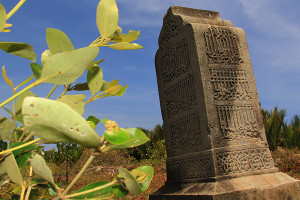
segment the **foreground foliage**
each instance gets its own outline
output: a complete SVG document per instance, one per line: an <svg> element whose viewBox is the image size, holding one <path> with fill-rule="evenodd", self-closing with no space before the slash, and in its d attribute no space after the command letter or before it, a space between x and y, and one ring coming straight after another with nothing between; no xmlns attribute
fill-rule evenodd
<svg viewBox="0 0 300 200"><path fill-rule="evenodd" d="M62 31L52 28L46 29L46 40L49 48L41 54L41 65L36 62L36 56L31 45L15 42L0 42L0 49L8 53L28 59L34 63L29 63L33 74L17 86L8 78L5 66L2 67L2 75L4 80L12 89L13 95L4 101L0 105L12 118L0 117L0 187L5 188L5 192L9 194L8 198L24 200L45 199L108 199L126 196L129 192L133 194L138 194L147 190L153 177L153 166L143 166L128 170L122 167L118 167L118 173L112 181L98 181L94 182L72 191L73 187L97 155L110 150L130 148L143 144L150 139L138 128L120 128L116 122L106 119L100 120L94 116L89 116L86 120L82 117L84 106L98 99L111 96L122 96L128 87L119 85L119 80L107 81L103 80L103 74L99 64L104 60L96 60L99 53L99 48L104 46L119 50L129 50L143 48L139 44L130 43L139 37L139 31L131 31L127 34L122 34L122 30L118 25L118 9L115 0L101 0L97 6L96 22L101 36L96 39L87 47L76 49L68 36ZM58 152L52 152L46 159L54 159L57 164L61 164L66 161L66 183L68 183L69 163L75 164L80 158L82 154L78 145L85 146L90 152L89 157L69 185L64 186L56 182L51 169L45 161L42 143L58 143ZM21 0L7 15L5 9L0 3L0 32L8 32L11 25L6 22L23 4L26 0ZM55 84L45 99L38 96L29 90L43 83ZM95 127L101 120L107 130L101 138L95 131ZM85 101L86 97L82 94L70 95L65 94L71 90L76 91L90 90L90 98ZM64 90L58 99L50 100L51 95L60 85L64 86ZM86 83L75 83L80 76L87 70ZM3 106L12 101L12 110ZM19 91L22 86L26 86Z"/></svg>

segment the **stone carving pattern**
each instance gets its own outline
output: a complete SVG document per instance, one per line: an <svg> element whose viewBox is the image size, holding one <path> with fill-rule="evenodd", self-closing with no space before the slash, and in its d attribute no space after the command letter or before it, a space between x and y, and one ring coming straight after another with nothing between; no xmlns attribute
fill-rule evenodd
<svg viewBox="0 0 300 200"><path fill-rule="evenodd" d="M161 32L162 32L160 44L165 45L171 40L176 37L177 33L178 35L179 28L176 22L174 21L172 21L167 18L166 19L164 23L163 28Z"/></svg>
<svg viewBox="0 0 300 200"><path fill-rule="evenodd" d="M247 149L236 151L225 152L219 153L216 154L217 162L217 166L219 175L226 175L236 173L241 173L253 171L259 171L272 168L274 167L273 159L271 158L270 153L267 148L258 148L254 149Z"/></svg>
<svg viewBox="0 0 300 200"><path fill-rule="evenodd" d="M239 40L236 34L235 34L230 30L227 28L219 28L212 26L208 28L208 29L204 34L205 41L206 45L206 51L209 61L210 64L226 64L233 65L231 64L237 65L241 63L242 63L242 59L240 57L238 43L239 45Z"/></svg>
<svg viewBox="0 0 300 200"><path fill-rule="evenodd" d="M197 157L180 160L175 161L171 162L167 162L167 170L168 180L180 180L189 179L204 178L213 177L214 175L214 168L212 164L213 160L211 155L202 155L198 157Z"/></svg>
<svg viewBox="0 0 300 200"><path fill-rule="evenodd" d="M169 89L166 90L165 95L165 97L168 117L171 118L178 114L178 113L193 109L193 107L197 104L196 101L196 97L193 79L193 78L192 74L185 79L173 86Z"/></svg>
<svg viewBox="0 0 300 200"><path fill-rule="evenodd" d="M213 85L213 90L214 88L213 95L215 100L222 100L226 101L239 100L247 100L251 99L250 95L249 86L247 80L246 75L244 70L232 69L210 69L211 81Z"/></svg>
<svg viewBox="0 0 300 200"><path fill-rule="evenodd" d="M159 68L162 79L163 84L165 85L169 83L181 75L189 71L190 69L190 63L188 49L187 43L183 40L182 42L171 45L160 58Z"/></svg>
<svg viewBox="0 0 300 200"><path fill-rule="evenodd" d="M220 126L222 133L222 138L220 139L228 139L232 140L233 139L238 140L236 139L260 138L261 140L261 133L258 131L256 118L254 113L253 106L249 105L237 106L226 106L222 105L217 107L220 122Z"/></svg>
<svg viewBox="0 0 300 200"><path fill-rule="evenodd" d="M190 148L190 150L197 146L201 145L201 127L200 123L199 114L198 113L195 113L188 115L179 120L170 123L169 128L171 137L170 141L171 141L172 152L180 152L184 151L186 153Z"/></svg>

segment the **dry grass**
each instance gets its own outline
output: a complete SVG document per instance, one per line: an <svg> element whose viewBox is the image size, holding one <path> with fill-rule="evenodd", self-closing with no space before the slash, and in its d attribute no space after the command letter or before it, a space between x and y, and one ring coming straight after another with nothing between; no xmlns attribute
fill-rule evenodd
<svg viewBox="0 0 300 200"><path fill-rule="evenodd" d="M140 195L129 195L122 199L128 200L133 199L145 200L149 198L149 194L153 193L158 189L163 186L166 179L166 165L162 162L160 164L148 162L144 162L140 164L137 164L130 159L125 157L121 151L113 151L102 154L96 157L90 166L79 180L74 186L71 190L76 190L84 186L93 182L104 181L109 181L113 180L118 173L118 167L121 166L125 167L130 170L139 166L147 164L153 166L155 171L154 177L150 186L146 192ZM297 149L290 150L279 148L278 150L272 153L275 162L280 171L284 172L297 179L300 179L300 151ZM65 164L58 166L52 163L48 163L53 172L55 180L62 185L66 185L64 176L65 170ZM79 171L85 162L88 158L90 154L87 150L84 155L80 161L74 166L69 170L70 175L69 180L72 180ZM3 198L12 198L7 195L0 197Z"/></svg>

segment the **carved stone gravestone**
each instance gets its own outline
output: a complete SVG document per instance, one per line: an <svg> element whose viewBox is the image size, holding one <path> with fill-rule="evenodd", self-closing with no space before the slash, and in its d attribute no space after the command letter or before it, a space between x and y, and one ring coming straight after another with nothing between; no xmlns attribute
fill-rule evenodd
<svg viewBox="0 0 300 200"><path fill-rule="evenodd" d="M159 49L156 55L156 68L161 108L166 138L167 156L167 180L166 185L150 196L151 200L162 199L223 199L300 199L300 181L279 172L275 166L268 147L252 68L245 34L242 29L234 27L230 21L222 20L217 12L172 6L166 13L159 39Z"/></svg>

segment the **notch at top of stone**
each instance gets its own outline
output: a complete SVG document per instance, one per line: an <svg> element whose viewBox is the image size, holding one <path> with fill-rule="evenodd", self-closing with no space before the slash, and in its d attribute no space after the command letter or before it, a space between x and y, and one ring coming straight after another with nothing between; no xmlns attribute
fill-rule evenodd
<svg viewBox="0 0 300 200"><path fill-rule="evenodd" d="M171 6L168 11L168 13L170 13L173 15L181 16L181 19L182 17L184 23L198 23L216 25L223 26L227 26L231 27L233 26L231 22L227 20L222 20L220 16L219 12L206 10L197 9L184 7L176 6Z"/></svg>

